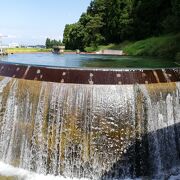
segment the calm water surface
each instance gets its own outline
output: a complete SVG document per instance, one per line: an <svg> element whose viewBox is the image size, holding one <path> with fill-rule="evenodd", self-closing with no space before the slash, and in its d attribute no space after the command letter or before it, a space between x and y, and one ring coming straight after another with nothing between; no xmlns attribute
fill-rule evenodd
<svg viewBox="0 0 180 180"><path fill-rule="evenodd" d="M13 54L8 56L0 57L0 61L2 62L22 64L36 65L45 66L69 67L83 67L104 68L155 68L180 67L180 65L177 64L172 61L174 60L169 60L153 58L136 57L122 56L118 56L90 55L58 55L50 53L41 53L37 54Z"/></svg>

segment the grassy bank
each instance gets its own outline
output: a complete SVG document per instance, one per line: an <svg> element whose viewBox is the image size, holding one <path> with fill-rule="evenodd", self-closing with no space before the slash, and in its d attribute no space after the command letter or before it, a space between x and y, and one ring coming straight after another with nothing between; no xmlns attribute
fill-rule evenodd
<svg viewBox="0 0 180 180"><path fill-rule="evenodd" d="M180 33L178 34L174 34L166 35L158 37L153 37L143 40L135 42L124 42L120 44L110 44L106 46L99 46L95 49L90 47L86 48L87 51L96 50L96 51L105 49L109 49L122 50L127 54L133 56L151 56L158 57L175 59L175 60L180 62Z"/></svg>
<svg viewBox="0 0 180 180"><path fill-rule="evenodd" d="M149 38L145 40L138 41L134 43L131 43L123 47L124 53L125 51L128 55L145 56L155 56L159 57L172 58L180 61L178 53L179 55L180 51L180 34L175 34L177 35L168 35L159 37L155 37Z"/></svg>
<svg viewBox="0 0 180 180"><path fill-rule="evenodd" d="M51 50L52 49L47 49L33 48L8 48L6 51L9 53L31 53L46 52L50 52Z"/></svg>

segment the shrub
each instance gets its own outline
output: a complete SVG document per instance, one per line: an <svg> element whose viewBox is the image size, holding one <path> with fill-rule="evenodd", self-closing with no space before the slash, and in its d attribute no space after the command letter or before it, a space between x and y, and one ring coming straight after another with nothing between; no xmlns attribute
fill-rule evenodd
<svg viewBox="0 0 180 180"><path fill-rule="evenodd" d="M179 51L176 55L175 60L179 62L180 62L180 53Z"/></svg>

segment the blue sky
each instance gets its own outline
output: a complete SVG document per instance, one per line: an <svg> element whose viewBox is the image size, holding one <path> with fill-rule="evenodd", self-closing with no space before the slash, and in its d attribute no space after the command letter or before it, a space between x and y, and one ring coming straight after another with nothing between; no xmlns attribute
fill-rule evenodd
<svg viewBox="0 0 180 180"><path fill-rule="evenodd" d="M0 5L0 35L8 35L9 37L3 39L3 44L15 43L24 44L44 44L47 37L58 39L62 39L65 24L73 23L77 21L82 13L85 12L91 0L1 0Z"/></svg>

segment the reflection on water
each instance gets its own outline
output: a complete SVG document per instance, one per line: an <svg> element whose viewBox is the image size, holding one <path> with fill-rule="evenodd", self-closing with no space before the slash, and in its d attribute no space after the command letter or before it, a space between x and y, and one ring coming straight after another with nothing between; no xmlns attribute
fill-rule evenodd
<svg viewBox="0 0 180 180"><path fill-rule="evenodd" d="M102 67L121 68L158 68L175 67L179 66L172 61L174 60L169 60L153 58L133 57L121 56L89 55L58 55L50 53L37 53L35 54L15 54L7 56L0 57L0 60L4 62L15 63L30 64L34 65L49 66L70 67L97 67L104 68Z"/></svg>

